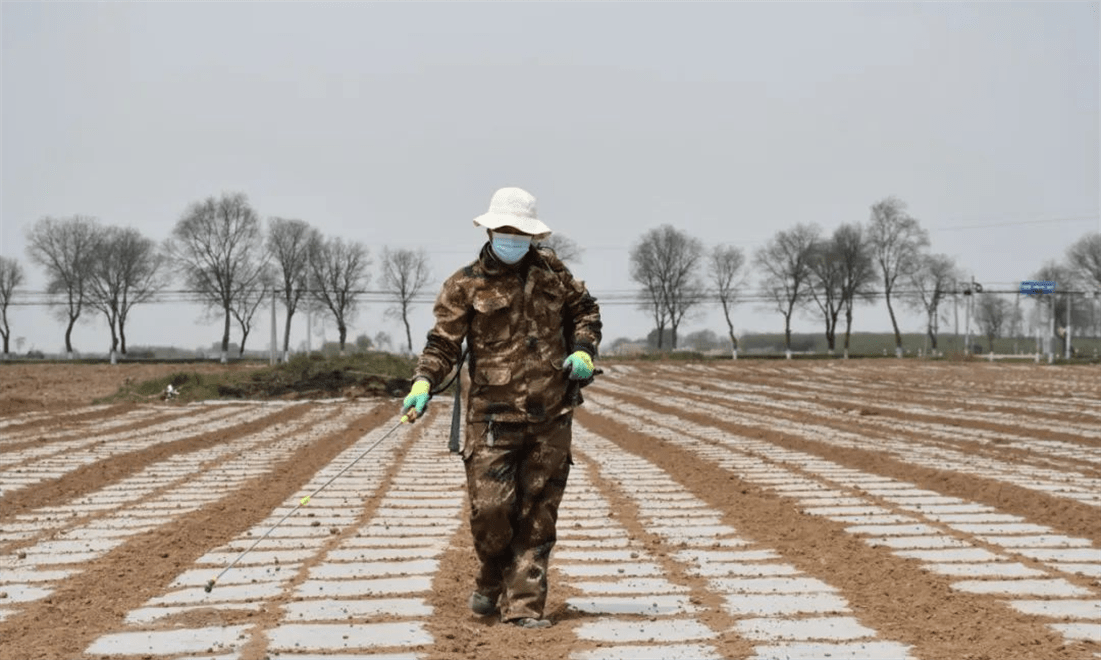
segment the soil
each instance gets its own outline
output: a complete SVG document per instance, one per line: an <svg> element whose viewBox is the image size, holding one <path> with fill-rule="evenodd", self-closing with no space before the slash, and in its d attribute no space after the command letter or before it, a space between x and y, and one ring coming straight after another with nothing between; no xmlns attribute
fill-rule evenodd
<svg viewBox="0 0 1101 660"><path fill-rule="evenodd" d="M612 364L610 370L630 368L630 377L593 385L585 394L604 405L627 404L826 459L845 467L903 480L930 490L980 503L1101 546L1101 509L988 477L918 466L870 447L840 447L755 421L760 405L725 401L731 414L718 417L705 409L685 410L675 398L689 396L707 403L710 391L735 391L741 386L777 388L774 400L793 404L768 409L775 420L820 425L873 438L888 436L876 422L889 419L901 425L890 437L929 442L917 422L930 422L962 430L1021 436L1088 449L1101 448L1101 371L1097 368L874 360L782 363L744 360L690 365L673 362ZM628 428L621 419L600 417L592 406L580 408L575 419L591 432L658 466L745 536L774 549L785 562L838 588L861 623L876 630L881 638L908 644L914 657L1003 660L1096 659L1101 643L1069 642L1046 624L1058 621L1020 614L1002 598L952 590L951 580L845 532L845 524L804 513L792 502L660 437ZM394 423L392 406L383 405L298 450L226 497L144 534L91 561L46 598L26 603L0 622L0 659L86 659L85 649L100 636L125 629L124 616L159 594L198 558L255 525L366 432ZM462 528L442 557L428 602L436 611L427 628L436 641L425 657L533 660L564 657L600 645L578 639L572 628L589 617L565 605L577 593L553 576L546 613L556 624L545 630L524 630L472 615L466 607L476 565L468 530ZM154 402L91 407L93 400L114 393L122 384L173 374L178 365L7 364L0 373L0 452L53 442L51 432L80 432L84 425L152 406ZM0 495L0 529L22 512L64 505L178 454L293 423L321 404L303 399L253 421L100 460L36 485ZM668 576L691 588L703 622L719 631L730 630L736 621L721 609L721 599L670 557L678 550L645 528L631 499L594 469L589 478L612 506L614 518L658 557ZM276 627L286 596L261 603L257 610L204 609L161 622L165 628L246 623ZM956 451L1029 465L1037 464L1037 455L960 435L959 441L945 440ZM754 644L729 632L714 642L725 658L752 657ZM1060 466L1101 477L1097 463L1051 458ZM400 461L396 461L374 496L363 503L365 517L375 509ZM137 429L173 412L158 400L158 410L131 422ZM256 638L241 651L243 660L269 657ZM1098 579L1068 574L1064 579L1098 594ZM1024 411L1039 425L1025 427L1000 418ZM24 544L0 541L0 556L17 553ZM210 364L188 369L208 372L249 367ZM398 454L415 441L419 428L406 439Z"/></svg>

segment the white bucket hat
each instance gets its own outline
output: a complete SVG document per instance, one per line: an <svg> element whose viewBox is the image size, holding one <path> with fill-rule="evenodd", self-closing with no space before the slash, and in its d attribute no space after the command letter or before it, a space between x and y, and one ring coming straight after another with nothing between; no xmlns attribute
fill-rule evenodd
<svg viewBox="0 0 1101 660"><path fill-rule="evenodd" d="M551 234L550 228L537 218L536 203L535 197L523 189L512 187L506 187L495 192L491 199L488 212L473 219L474 226L481 226L491 230L507 226L533 236L534 240L543 240Z"/></svg>

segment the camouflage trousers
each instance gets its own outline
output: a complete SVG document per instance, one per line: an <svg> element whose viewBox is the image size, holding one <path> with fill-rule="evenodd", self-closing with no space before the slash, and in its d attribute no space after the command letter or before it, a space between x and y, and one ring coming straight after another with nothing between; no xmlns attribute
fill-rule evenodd
<svg viewBox="0 0 1101 660"><path fill-rule="evenodd" d="M471 507L470 524L475 550L481 565L476 581L476 591L498 604L503 621L527 617L542 618L548 589L547 576L549 556L556 540L556 520L570 469L570 448L572 436L572 412L539 424L507 423L469 423L463 454Z"/></svg>

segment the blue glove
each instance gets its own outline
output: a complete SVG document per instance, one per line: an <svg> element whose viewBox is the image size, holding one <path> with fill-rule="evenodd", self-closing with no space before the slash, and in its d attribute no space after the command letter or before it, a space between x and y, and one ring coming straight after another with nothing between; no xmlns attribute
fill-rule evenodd
<svg viewBox="0 0 1101 660"><path fill-rule="evenodd" d="M403 401L403 406L401 411L403 415L401 422L412 422L423 414L428 403L430 386L428 381L423 379L419 379L414 381L410 391Z"/></svg>
<svg viewBox="0 0 1101 660"><path fill-rule="evenodd" d="M569 370L569 379L574 380L584 380L592 377L594 369L592 358L588 353L582 350L577 350L565 359L563 364L563 368Z"/></svg>

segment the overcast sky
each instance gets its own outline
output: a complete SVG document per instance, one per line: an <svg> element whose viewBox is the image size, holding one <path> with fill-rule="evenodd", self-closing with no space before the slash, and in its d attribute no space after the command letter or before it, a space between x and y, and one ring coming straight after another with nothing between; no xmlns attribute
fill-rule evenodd
<svg viewBox="0 0 1101 660"><path fill-rule="evenodd" d="M25 232L39 217L84 214L164 240L189 203L226 191L244 191L260 215L301 218L327 234L365 242L377 260L383 246L426 249L431 257L433 295L442 279L473 258L486 236L471 224L498 187L516 185L536 195L544 222L585 248L573 270L604 305L605 339L644 336L651 327L646 313L612 301L637 288L628 277L628 249L645 231L668 223L710 245L734 244L751 254L779 230L815 222L827 233L843 222L866 222L871 203L896 194L930 232L932 251L946 253L987 286L1012 287L1088 231L1099 231L1099 77L1101 19L1098 2L437 3L173 2L122 3L2 2L2 164L0 254L20 259L28 273L27 290L42 291L46 276L25 255ZM208 346L221 338L221 322L199 322L199 308L136 307L127 332L130 345ZM10 308L13 335L44 351L62 350L64 326L40 308ZM736 309L739 330L783 331L783 317L748 305ZM375 304L360 312L351 334L403 333ZM104 320L92 318L73 335L77 350L104 351L110 342ZM886 309L882 303L857 311L856 330L889 331ZM726 331L717 308L680 329ZM414 316L414 348L419 351L431 321L427 305ZM818 332L822 323L800 315L794 329ZM250 348L267 348L267 329L249 338ZM903 330L921 331L921 319L907 314Z"/></svg>

